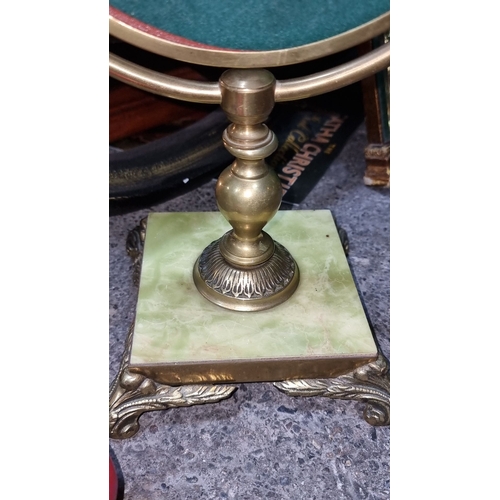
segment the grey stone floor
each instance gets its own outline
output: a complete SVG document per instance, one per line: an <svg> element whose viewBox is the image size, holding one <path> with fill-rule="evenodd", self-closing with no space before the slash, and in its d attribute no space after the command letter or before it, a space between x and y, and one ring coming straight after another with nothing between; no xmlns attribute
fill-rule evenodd
<svg viewBox="0 0 500 500"><path fill-rule="evenodd" d="M364 406L361 402L334 400L323 398L291 398L266 384L241 384L231 398L216 404L145 413L140 419L140 431L128 440L110 440L110 453L117 466L125 500L194 499L234 498L239 499L388 499L390 488L390 427L371 427L362 417ZM349 261L382 352L389 360L389 243L390 193L388 189L366 187L362 180L364 169L363 149L366 144L366 133L363 124L355 132L320 182L298 209L331 209L338 225L347 231L350 243ZM110 383L117 372L127 331L133 318L137 289L132 282L132 264L125 250L126 234L150 211L216 211L213 191L215 182L209 182L199 188L163 203L122 215L110 216L109 236L110 246L110 324L109 343Z"/></svg>

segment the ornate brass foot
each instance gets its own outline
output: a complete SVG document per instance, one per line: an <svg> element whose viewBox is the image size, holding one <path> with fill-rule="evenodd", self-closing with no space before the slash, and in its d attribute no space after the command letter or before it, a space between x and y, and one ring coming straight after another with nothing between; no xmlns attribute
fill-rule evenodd
<svg viewBox="0 0 500 500"><path fill-rule="evenodd" d="M142 375L130 373L128 369L133 333L133 328L131 328L128 335L125 351L118 374L110 387L109 404L109 434L111 438L118 439L130 438L139 431L139 418L145 411L164 410L169 408L217 402L230 396L237 387L225 385L188 385L175 387L159 384Z"/></svg>
<svg viewBox="0 0 500 500"><path fill-rule="evenodd" d="M390 425L390 379L388 362L380 352L376 361L360 367L348 374L331 379L292 380L274 383L275 387L290 396L321 396L336 399L356 400L366 402L364 417L367 422L372 425Z"/></svg>
<svg viewBox="0 0 500 500"><path fill-rule="evenodd" d="M130 231L127 236L126 247L127 253L133 260L133 276L132 276L134 285L139 286L143 252L147 225L147 217L140 220L140 224Z"/></svg>
<svg viewBox="0 0 500 500"><path fill-rule="evenodd" d="M216 196L218 207L233 229L207 247L195 264L193 274L196 285L201 294L214 303L225 308L241 311L253 311L271 308L287 300L296 289L299 281L299 268L289 252L262 230L277 212L281 202L281 185L276 173L268 167L264 159L277 149L277 139L263 122L267 119L274 105L275 78L267 70L227 70L221 77L220 82L223 109L232 123L223 134L224 145L237 159L220 175L216 188Z"/></svg>

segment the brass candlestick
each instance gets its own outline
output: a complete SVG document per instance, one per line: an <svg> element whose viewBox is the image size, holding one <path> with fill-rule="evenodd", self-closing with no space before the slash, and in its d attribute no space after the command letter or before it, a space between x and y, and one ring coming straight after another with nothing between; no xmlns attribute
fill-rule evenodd
<svg viewBox="0 0 500 500"><path fill-rule="evenodd" d="M237 159L221 173L216 186L216 198L219 209L233 228L219 239L211 243L202 253L195 264L193 273L195 284L202 295L219 306L240 311L254 311L271 308L285 301L293 294L299 283L299 269L294 259L287 250L262 229L277 212L281 203L281 184L276 174L266 163L264 159L274 152L278 145L276 137L263 122L269 117L274 105L275 78L268 70L229 70L224 72L219 81L222 99L221 106L231 122L223 134L224 145Z"/></svg>

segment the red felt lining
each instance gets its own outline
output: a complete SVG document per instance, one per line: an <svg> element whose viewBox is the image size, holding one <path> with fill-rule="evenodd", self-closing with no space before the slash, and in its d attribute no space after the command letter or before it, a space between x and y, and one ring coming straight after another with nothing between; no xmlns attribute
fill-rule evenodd
<svg viewBox="0 0 500 500"><path fill-rule="evenodd" d="M189 47L190 47L214 50L224 52L228 51L233 52L243 52L238 49L230 49L204 44L164 31L140 21L133 17L109 5L109 13L111 17L135 29L148 34L154 37Z"/></svg>

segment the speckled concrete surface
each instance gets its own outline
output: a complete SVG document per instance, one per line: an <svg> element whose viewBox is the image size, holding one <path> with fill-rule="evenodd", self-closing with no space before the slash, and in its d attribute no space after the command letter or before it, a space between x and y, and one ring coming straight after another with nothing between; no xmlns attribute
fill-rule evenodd
<svg viewBox="0 0 500 500"><path fill-rule="evenodd" d="M326 398L291 398L280 392L271 384L240 384L232 397L219 403L143 414L139 421L141 428L135 436L127 440L110 440L110 453L116 463L124 500L167 499L177 500L229 498L233 499L389 499L390 427L371 427L362 417L364 404L353 401L330 400ZM364 169L363 149L366 144L366 131L360 126L320 182L301 205L300 209L331 209L338 225L347 231L350 243L349 262L382 352L389 360L389 189L365 187L362 180ZM125 250L126 234L150 211L216 211L213 191L215 182L211 181L192 191L149 208L110 217L110 383L117 372L127 331L133 319L137 290L132 281L132 263Z"/></svg>

